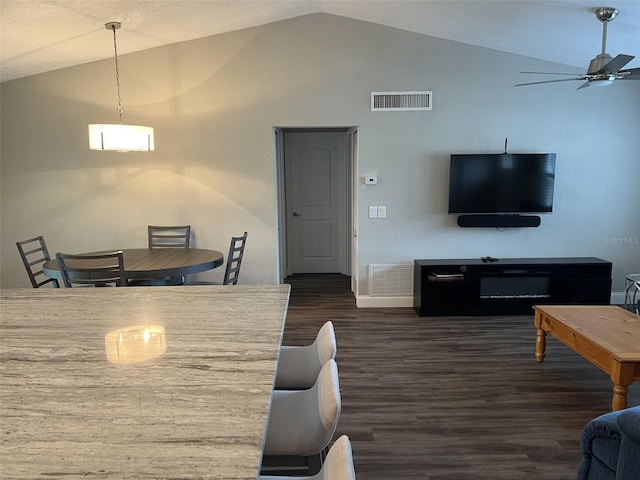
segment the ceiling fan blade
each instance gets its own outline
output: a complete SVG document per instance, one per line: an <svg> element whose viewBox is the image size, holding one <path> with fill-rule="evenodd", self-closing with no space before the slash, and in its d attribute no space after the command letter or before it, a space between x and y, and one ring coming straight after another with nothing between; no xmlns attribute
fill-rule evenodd
<svg viewBox="0 0 640 480"><path fill-rule="evenodd" d="M628 63L636 57L629 55L619 54L596 71L595 74L606 73L616 73L623 67Z"/></svg>
<svg viewBox="0 0 640 480"><path fill-rule="evenodd" d="M582 85L577 88L578 89L582 89L590 86L590 82L588 81L586 81L586 82L582 84Z"/></svg>
<svg viewBox="0 0 640 480"><path fill-rule="evenodd" d="M620 73L625 73L629 72L628 74L621 78L622 79L629 79L640 80L640 68L634 68L627 70L617 72Z"/></svg>
<svg viewBox="0 0 640 480"><path fill-rule="evenodd" d="M541 84L552 83L568 81L583 80L585 80L585 77L577 77L575 78L562 79L554 80L540 81L536 82L532 82L517 84L514 86L523 86Z"/></svg>
<svg viewBox="0 0 640 480"><path fill-rule="evenodd" d="M552 72L543 72L527 71L523 71L519 73L526 74L535 74L554 75L577 75L576 73L572 73Z"/></svg>

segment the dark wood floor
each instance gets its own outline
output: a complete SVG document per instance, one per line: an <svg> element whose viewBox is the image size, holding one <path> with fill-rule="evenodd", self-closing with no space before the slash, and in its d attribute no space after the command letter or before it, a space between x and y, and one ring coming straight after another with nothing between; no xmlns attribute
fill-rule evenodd
<svg viewBox="0 0 640 480"><path fill-rule="evenodd" d="M284 339L284 344L306 344L312 341L321 325L327 320L333 320L338 344L337 358L343 402L343 408L336 435L346 434L351 437L357 478L361 480L415 479L444 480L575 480L580 457L579 440L584 423L610 409L612 386L608 376L548 335L547 356L542 365L534 359L535 330L532 316L492 317L419 317L411 308L357 309L349 287L349 278L337 275L294 275L285 281L293 286ZM640 383L630 387L629 405L640 405Z"/></svg>

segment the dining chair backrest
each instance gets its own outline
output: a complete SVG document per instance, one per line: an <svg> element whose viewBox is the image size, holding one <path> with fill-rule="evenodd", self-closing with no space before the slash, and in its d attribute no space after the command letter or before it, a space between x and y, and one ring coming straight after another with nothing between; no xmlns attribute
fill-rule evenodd
<svg viewBox="0 0 640 480"><path fill-rule="evenodd" d="M72 254L56 253L56 257L65 287L70 288L74 285L95 286L105 286L112 283L116 286L127 286L127 279L124 268L123 251L118 251L101 254Z"/></svg>
<svg viewBox="0 0 640 480"><path fill-rule="evenodd" d="M55 288L59 288L59 283L57 279L46 277L43 272L43 264L51 259L43 236L41 235L27 240L16 242L17 247L22 260L33 288L38 288L46 284L51 283Z"/></svg>
<svg viewBox="0 0 640 480"><path fill-rule="evenodd" d="M162 226L148 225L148 248L189 248L190 244L191 229L191 225L177 226Z"/></svg>
<svg viewBox="0 0 640 480"><path fill-rule="evenodd" d="M223 282L224 285L237 285L247 237L247 232L245 231L242 237L232 237L231 240Z"/></svg>

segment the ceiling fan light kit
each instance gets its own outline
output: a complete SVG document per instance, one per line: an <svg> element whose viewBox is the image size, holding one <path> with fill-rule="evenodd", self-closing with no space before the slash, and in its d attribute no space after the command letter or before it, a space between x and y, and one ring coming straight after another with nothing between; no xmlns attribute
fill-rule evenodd
<svg viewBox="0 0 640 480"><path fill-rule="evenodd" d="M594 86L607 86L612 84L615 78L616 77L608 77L610 78L596 79L592 80L589 84L589 85Z"/></svg>
<svg viewBox="0 0 640 480"><path fill-rule="evenodd" d="M121 100L120 89L119 69L117 49L116 30L122 27L120 22L109 22L105 24L105 28L113 32L116 79L117 100L118 104L117 108L119 119L119 124L89 124L88 128L89 134L89 147L91 150L114 151L126 152L129 151L154 151L154 132L152 127L144 126L122 124L122 117L123 109Z"/></svg>
<svg viewBox="0 0 640 480"><path fill-rule="evenodd" d="M621 69L636 57L630 55L620 54L613 58L606 51L607 26L620 12L617 8L611 7L600 7L595 10L596 17L603 23L602 44L601 53L591 60L586 74L571 78L523 83L514 86L524 86L568 81L581 80L585 82L577 88L580 89L590 86L605 86L610 85L616 80L629 79L640 80L640 68L636 68L625 70ZM575 75L573 74L558 73L548 72L520 72L527 74L543 74L566 75Z"/></svg>

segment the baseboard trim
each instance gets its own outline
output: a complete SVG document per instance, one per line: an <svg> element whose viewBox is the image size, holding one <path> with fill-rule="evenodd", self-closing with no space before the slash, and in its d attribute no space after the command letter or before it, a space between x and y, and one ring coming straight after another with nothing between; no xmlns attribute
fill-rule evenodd
<svg viewBox="0 0 640 480"><path fill-rule="evenodd" d="M625 296L624 292L612 292L611 295L611 301L610 301L612 305L624 305L625 301Z"/></svg>
<svg viewBox="0 0 640 480"><path fill-rule="evenodd" d="M413 307L413 296L407 297L373 297L366 295L362 295L360 296L356 296L356 306L359 308L381 308L404 307Z"/></svg>
<svg viewBox="0 0 640 480"><path fill-rule="evenodd" d="M383 308L406 307L413 307L413 296L409 297L373 297L366 295L356 296L356 306L359 308ZM624 305L625 297L624 292L611 292L611 305Z"/></svg>

